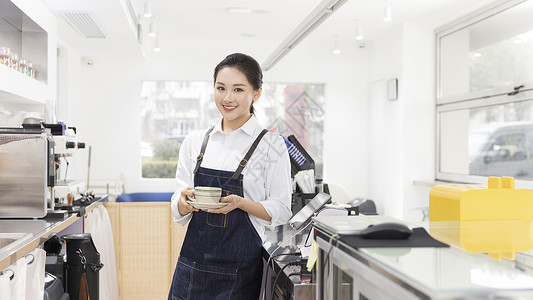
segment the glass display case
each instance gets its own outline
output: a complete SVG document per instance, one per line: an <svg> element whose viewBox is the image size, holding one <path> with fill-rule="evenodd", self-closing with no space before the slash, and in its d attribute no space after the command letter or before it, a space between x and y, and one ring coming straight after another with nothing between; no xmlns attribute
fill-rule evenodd
<svg viewBox="0 0 533 300"><path fill-rule="evenodd" d="M490 225L473 222L461 224L457 222L438 222L429 226L429 232L434 238L449 243L450 247L422 247L354 248L345 243L343 239L330 233L326 229L315 226L317 233L316 239L319 249L317 265L318 299L501 299L530 299L533 295L533 253L530 246L533 236L529 230L530 224L512 221L502 225L499 220L499 224ZM480 231L486 232L499 227L495 232L508 231L510 226L520 226L519 232L506 239L501 239L499 244L496 238L489 234L483 236ZM515 255L487 255L495 251L502 254L516 251Z"/></svg>

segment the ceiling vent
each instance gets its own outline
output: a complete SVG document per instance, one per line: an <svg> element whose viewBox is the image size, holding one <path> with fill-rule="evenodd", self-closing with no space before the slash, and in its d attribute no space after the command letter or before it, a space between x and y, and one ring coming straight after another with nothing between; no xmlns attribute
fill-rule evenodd
<svg viewBox="0 0 533 300"><path fill-rule="evenodd" d="M98 27L96 23L90 15L86 12L63 12L59 14L69 23L69 24L74 30L84 37L90 39L105 39L106 37L102 30Z"/></svg>

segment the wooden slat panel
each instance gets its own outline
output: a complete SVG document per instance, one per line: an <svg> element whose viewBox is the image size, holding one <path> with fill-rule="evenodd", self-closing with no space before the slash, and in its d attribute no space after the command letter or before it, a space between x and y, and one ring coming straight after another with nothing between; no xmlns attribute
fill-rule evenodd
<svg viewBox="0 0 533 300"><path fill-rule="evenodd" d="M138 203L121 203L120 216L121 272L122 299L166 299L171 278L169 273L170 257L170 218L169 213L171 204L167 202L140 202Z"/></svg>
<svg viewBox="0 0 533 300"><path fill-rule="evenodd" d="M123 202L119 203L107 202L105 206L110 216L115 246L120 299L150 300L157 299L167 299L169 289L179 253L182 246L187 228L175 223L170 208L170 203L158 202Z"/></svg>

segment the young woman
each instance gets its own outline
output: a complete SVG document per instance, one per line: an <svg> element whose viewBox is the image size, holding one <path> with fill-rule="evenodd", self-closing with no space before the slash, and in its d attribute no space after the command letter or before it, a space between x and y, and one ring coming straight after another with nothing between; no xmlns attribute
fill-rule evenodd
<svg viewBox="0 0 533 300"><path fill-rule="evenodd" d="M290 162L287 149L281 135L274 133L269 133L260 126L254 114L253 104L260 98L262 90L262 70L256 60L245 54L235 53L226 57L214 70L214 101L223 118L212 128L192 132L186 137L180 149L176 178L178 187L172 198L171 207L177 223L184 225L189 222L187 231L175 271L168 299L259 299L263 266L261 250L264 239L264 227L285 224L291 216L291 183ZM220 187L224 193L220 201L228 204L220 208L203 210L196 209L187 202L187 196L193 196L193 186Z"/></svg>

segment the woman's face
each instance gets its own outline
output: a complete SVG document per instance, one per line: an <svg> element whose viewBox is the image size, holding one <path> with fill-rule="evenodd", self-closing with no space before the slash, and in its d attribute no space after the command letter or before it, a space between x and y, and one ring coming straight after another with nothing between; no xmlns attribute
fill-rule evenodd
<svg viewBox="0 0 533 300"><path fill-rule="evenodd" d="M226 122L236 122L240 125L244 124L250 117L250 106L261 96L261 88L255 92L252 86L248 81L244 73L243 73L234 67L223 67L218 73L215 82L215 87L214 96L217 107Z"/></svg>

